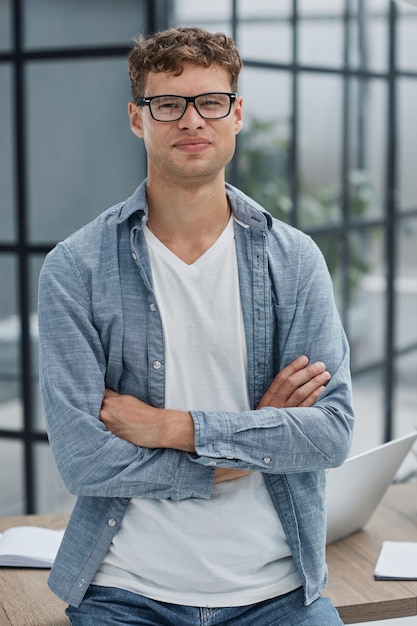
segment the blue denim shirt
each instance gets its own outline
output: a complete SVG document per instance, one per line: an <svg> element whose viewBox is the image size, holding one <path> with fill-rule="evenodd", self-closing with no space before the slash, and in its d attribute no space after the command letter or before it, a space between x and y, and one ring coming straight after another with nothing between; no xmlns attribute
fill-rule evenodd
<svg viewBox="0 0 417 626"><path fill-rule="evenodd" d="M171 449L150 449L138 447L107 432L98 418L105 387L137 397L157 407L164 407L164 340L161 321L152 286L150 263L143 230L147 217L146 180L128 200L113 207L60 244L47 256L41 273L39 291L40 358L41 391L50 442L61 477L77 500L49 580L50 588L67 603L78 606L121 523L130 497L163 499L210 498L215 466L262 471L303 582L306 604L316 599L326 584L325 545L326 526L325 471L344 462L350 447L353 423L348 345L334 302L332 284L323 257L310 237L276 220L244 194L227 184L227 192L235 219L234 227L243 314L247 345L251 410L240 412L190 410L195 424L195 455ZM300 354L325 362L332 378L314 408L254 409L276 373Z"/></svg>

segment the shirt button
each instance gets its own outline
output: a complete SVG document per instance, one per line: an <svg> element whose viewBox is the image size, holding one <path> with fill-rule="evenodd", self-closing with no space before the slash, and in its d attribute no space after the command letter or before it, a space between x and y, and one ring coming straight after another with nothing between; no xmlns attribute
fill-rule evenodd
<svg viewBox="0 0 417 626"><path fill-rule="evenodd" d="M117 523L115 519L114 518L110 518L107 523L108 523L109 528L110 527L114 527L116 524Z"/></svg>
<svg viewBox="0 0 417 626"><path fill-rule="evenodd" d="M157 310L157 307L155 303L151 303L149 308L150 308L151 311L154 312Z"/></svg>
<svg viewBox="0 0 417 626"><path fill-rule="evenodd" d="M136 262L137 257L136 253L132 253L132 257Z"/></svg>
<svg viewBox="0 0 417 626"><path fill-rule="evenodd" d="M263 461L267 464L269 464L271 461L271 457L267 456L266 455L263 459Z"/></svg>
<svg viewBox="0 0 417 626"><path fill-rule="evenodd" d="M159 370L162 366L161 362L157 360L155 361L154 361L152 365L155 370Z"/></svg>
<svg viewBox="0 0 417 626"><path fill-rule="evenodd" d="M210 461L209 464L209 466L215 466L217 465L216 461Z"/></svg>

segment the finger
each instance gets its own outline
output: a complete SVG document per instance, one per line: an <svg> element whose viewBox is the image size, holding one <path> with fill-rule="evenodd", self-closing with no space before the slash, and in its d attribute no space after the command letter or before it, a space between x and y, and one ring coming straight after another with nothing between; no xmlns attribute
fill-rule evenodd
<svg viewBox="0 0 417 626"><path fill-rule="evenodd" d="M308 359L305 355L301 355L280 371L274 378L268 389L264 395L264 399L270 398L279 393L283 400L287 399L296 387L305 382L305 380L301 380L291 383L294 376L305 369L308 364Z"/></svg>
<svg viewBox="0 0 417 626"><path fill-rule="evenodd" d="M328 371L324 371L297 388L294 391L288 399L286 406L312 406L322 392L326 384L327 384L331 377Z"/></svg>
<svg viewBox="0 0 417 626"><path fill-rule="evenodd" d="M308 378L306 382L302 383L295 375L286 381L281 385L276 385L274 390L270 387L264 395L259 404L258 408L265 406L273 406L277 408L284 408L302 406L312 406L315 402L322 391L315 393L318 389L324 387L330 379L330 374L325 370L312 378ZM321 370L320 364L318 367L313 367L308 374L309 377L316 369Z"/></svg>
<svg viewBox="0 0 417 626"><path fill-rule="evenodd" d="M294 372L290 378L291 382L296 386L301 386L301 385L313 380L315 377L320 375L326 371L326 367L324 363L320 361L318 361L308 365L302 369L298 371Z"/></svg>
<svg viewBox="0 0 417 626"><path fill-rule="evenodd" d="M301 370L302 370L308 365L309 361L308 356L302 355L295 359L280 371L275 378L276 379L285 380Z"/></svg>
<svg viewBox="0 0 417 626"><path fill-rule="evenodd" d="M326 367L324 363L320 361L314 363L310 365L306 365L306 361L301 357L294 361L288 366L278 373L266 393L278 394L286 400L290 398L293 393L303 385L310 381L315 377L325 371ZM304 363L303 367L300 365Z"/></svg>
<svg viewBox="0 0 417 626"><path fill-rule="evenodd" d="M331 375L327 371L317 378L315 382L316 386L315 390L313 387L313 383L309 383L308 388L309 386L312 390L309 396L308 396L301 402L299 406L309 407L314 405L325 390L327 385L331 378ZM320 381L322 381L323 385L320 385Z"/></svg>
<svg viewBox="0 0 417 626"><path fill-rule="evenodd" d="M325 389L325 386L322 386L317 389L304 400L299 406L302 407L310 407L314 406L317 401L322 394Z"/></svg>

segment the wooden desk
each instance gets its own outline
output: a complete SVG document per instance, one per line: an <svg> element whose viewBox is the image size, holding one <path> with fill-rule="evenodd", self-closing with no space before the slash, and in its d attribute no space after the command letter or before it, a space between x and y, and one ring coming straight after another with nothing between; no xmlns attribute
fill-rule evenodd
<svg viewBox="0 0 417 626"><path fill-rule="evenodd" d="M62 601L51 592L47 586L47 580L50 569L38 569L0 568L0 626L68 626L69 622L64 613L66 606ZM59 529L65 527L69 516L62 515L32 515L0 518L0 532L9 527L20 525L36 525Z"/></svg>
<svg viewBox="0 0 417 626"><path fill-rule="evenodd" d="M325 594L331 597L338 609L343 621L347 624L383 619L417 615L417 581L375 581L373 575L378 554L383 540L417 541L417 482L391 486L366 529L329 546L327 552L329 571L329 583ZM64 614L65 605L48 589L46 581L50 570L0 568L0 626L68 626L69 622ZM67 515L43 515L0 518L0 532L11 526L29 524L60 528L65 526Z"/></svg>
<svg viewBox="0 0 417 626"><path fill-rule="evenodd" d="M327 559L329 570L329 583L324 595L330 596L338 609L342 619L347 624L411 616L417 616L417 581L375 581L373 573L383 540L404 541L417 541L417 481L405 484L392 485L387 492L365 529L329 546L327 550Z"/></svg>

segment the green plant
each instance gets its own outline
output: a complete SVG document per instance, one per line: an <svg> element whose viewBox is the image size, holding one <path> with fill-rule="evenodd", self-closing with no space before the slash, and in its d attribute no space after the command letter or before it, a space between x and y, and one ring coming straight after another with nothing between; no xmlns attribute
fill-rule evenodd
<svg viewBox="0 0 417 626"><path fill-rule="evenodd" d="M253 119L239 137L239 166L240 186L245 193L252 197L263 206L275 217L288 223L292 221L293 204L290 191L289 162L290 147L288 140L281 137L278 125L272 122ZM318 226L337 224L341 222L343 200L341 186L337 184L324 186L311 193L306 191L301 180L297 196L298 205L297 212L299 227L307 231ZM357 231L353 231L348 235L349 249L349 295L352 302L363 275L370 270L367 254L366 235ZM362 217L369 211L372 200L372 189L365 172L354 170L349 173L348 197L350 218L356 219ZM342 241L339 236L328 234L315 237L325 257L336 288L341 284L344 270L342 259Z"/></svg>

